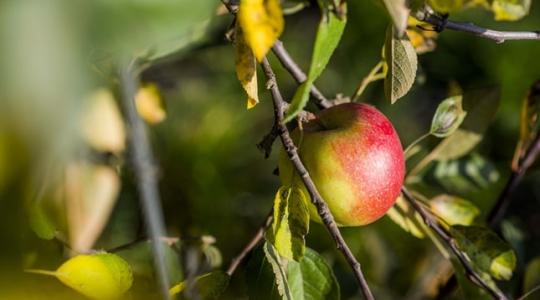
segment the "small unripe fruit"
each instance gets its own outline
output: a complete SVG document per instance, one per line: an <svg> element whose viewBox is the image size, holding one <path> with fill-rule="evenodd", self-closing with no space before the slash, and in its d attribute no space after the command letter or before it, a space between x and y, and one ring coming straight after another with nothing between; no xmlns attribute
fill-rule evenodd
<svg viewBox="0 0 540 300"><path fill-rule="evenodd" d="M356 226L368 224L382 217L395 202L403 183L405 171L404 154L398 135L389 120L377 109L367 104L345 103L323 110L313 119L303 125L303 132L296 128L292 134L300 156L319 192L328 205L338 225L345 226ZM279 162L280 179L284 185L292 185L300 188L309 197L301 178L296 173L285 151L281 150ZM314 206L310 204L310 216L316 221L321 222Z"/></svg>

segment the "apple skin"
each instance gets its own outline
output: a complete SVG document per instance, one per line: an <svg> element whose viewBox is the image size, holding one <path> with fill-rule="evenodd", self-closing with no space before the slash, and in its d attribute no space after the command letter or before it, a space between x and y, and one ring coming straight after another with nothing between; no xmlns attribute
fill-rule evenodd
<svg viewBox="0 0 540 300"><path fill-rule="evenodd" d="M344 103L324 110L317 114L315 118L303 124L303 133L297 128L292 133L292 137L298 147L299 155L321 195L328 205L337 224L341 226L357 226L369 224L383 216L392 206L398 197L404 180L405 164L403 149L399 137L391 123L382 113L372 106L358 103ZM308 200L309 195L301 179L293 168L286 152L282 148L279 160L279 171L282 184L300 188ZM317 222L322 222L314 205L309 203L310 217Z"/></svg>

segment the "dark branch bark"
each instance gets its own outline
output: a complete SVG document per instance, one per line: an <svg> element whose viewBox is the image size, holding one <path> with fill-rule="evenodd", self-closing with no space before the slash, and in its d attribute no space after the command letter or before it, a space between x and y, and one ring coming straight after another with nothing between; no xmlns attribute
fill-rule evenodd
<svg viewBox="0 0 540 300"><path fill-rule="evenodd" d="M491 287L476 273L465 254L457 246L455 241L445 228L444 228L434 219L432 215L425 210L405 187L402 187L401 191L405 198L420 215L426 225L430 228L441 238L454 254L464 268L467 276L471 281L486 291L494 298L504 300L509 299L499 290Z"/></svg>
<svg viewBox="0 0 540 300"><path fill-rule="evenodd" d="M284 101L278 88L274 73L267 59L263 58L262 67L268 81L267 87L270 89L274 105L275 118L277 122L281 140L284 147L294 167L301 178L310 196L312 202L316 207L322 221L335 241L337 247L342 253L352 269L359 284L361 290L365 298L370 300L374 299L366 280L362 272L360 263L357 261L341 235L341 234L327 205L319 193L307 170L303 164L298 154L296 146L290 136L287 128L283 121L284 109Z"/></svg>
<svg viewBox="0 0 540 300"><path fill-rule="evenodd" d="M253 249L263 238L266 230L271 224L273 219L273 211L271 211L264 222L259 228L253 237L237 256L232 260L226 272L230 277L235 272L237 268L242 262L245 258Z"/></svg>
<svg viewBox="0 0 540 300"><path fill-rule="evenodd" d="M537 158L540 153L540 134L538 134L533 142L526 152L522 159L518 162L518 166L517 170L513 170L504 188L488 216L487 221L490 227L496 227L499 223L504 215L511 201L510 195L516 188L526 172L530 168Z"/></svg>
<svg viewBox="0 0 540 300"><path fill-rule="evenodd" d="M170 284L165 263L165 253L163 245L160 241L160 237L165 236L165 229L156 175L156 168L154 161L149 139L146 130L145 125L138 115L134 102L135 96L138 86L138 79L133 71L133 65L122 67L120 72L123 103L128 127L130 157L135 173L137 181L137 185L140 195L140 200L147 229L147 233L152 242L153 257L161 293L162 299L170 299L169 292L169 288Z"/></svg>
<svg viewBox="0 0 540 300"><path fill-rule="evenodd" d="M492 40L498 43L502 43L508 40L540 40L540 31L500 31L484 28L471 23L459 22L449 20L445 17L436 15L428 12L420 12L416 17L420 20L435 26L435 31L441 31L447 29L468 33L483 38Z"/></svg>

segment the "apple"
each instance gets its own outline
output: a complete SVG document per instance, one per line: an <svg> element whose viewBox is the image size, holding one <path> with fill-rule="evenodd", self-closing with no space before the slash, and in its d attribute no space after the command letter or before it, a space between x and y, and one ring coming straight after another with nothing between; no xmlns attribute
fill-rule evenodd
<svg viewBox="0 0 540 300"><path fill-rule="evenodd" d="M341 226L356 226L369 224L383 216L394 204L404 180L405 168L404 154L400 140L392 124L382 113L372 106L358 103L344 103L321 111L314 118L303 124L303 130L296 129L291 133L300 157L322 197L326 202L337 224ZM298 187L303 191L305 196L309 199L309 194L283 148L279 160L279 174L283 185ZM321 222L314 204L309 204L311 219Z"/></svg>

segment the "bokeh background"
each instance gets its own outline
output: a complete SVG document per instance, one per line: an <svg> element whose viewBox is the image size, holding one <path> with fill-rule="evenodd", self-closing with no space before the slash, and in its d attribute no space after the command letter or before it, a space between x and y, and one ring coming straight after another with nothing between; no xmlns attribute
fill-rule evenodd
<svg viewBox="0 0 540 300"><path fill-rule="evenodd" d="M175 40L178 52L142 72L142 81L158 84L167 114L163 122L148 127L159 170L159 184L168 236L180 238L183 250L167 254L171 275L178 282L186 272L198 273L220 265L224 268L249 240L270 210L280 180L272 173L277 165L278 144L268 160L255 146L271 127L273 120L272 105L261 75L259 79L261 103L251 110L246 110L245 95L235 76L234 48L224 37L233 17L222 13L216 16L218 1L143 1L121 1L3 0L0 7L0 299L75 299L79 296L52 278L24 273L24 268L55 269L72 253L60 240L68 240L69 225L64 214L56 212L64 204L50 198L53 213L48 217L57 228L57 237L46 241L36 235L31 225L35 217L28 209L41 196L45 178L74 159L84 159L100 164L114 163L121 183L110 218L93 249L112 249L139 239L143 230L133 169L129 165L129 151L111 155L92 152L80 136L79 124L85 113L89 93L105 86L118 95L114 65L125 58L142 53L155 42ZM437 104L447 96L451 86L459 85L464 91L495 86L501 90L500 107L483 140L473 153L484 158L498 176L485 184L475 186L461 195L481 208L483 218L505 183L519 132L519 114L522 101L531 85L540 78L540 43L536 41L511 41L499 44L458 32L444 31L436 41L436 50L420 56L418 76L412 90L394 105L385 100L382 81L371 84L360 99L376 106L392 120L405 146L427 131ZM360 262L378 299L415 299L433 296L441 257L429 239L417 239L385 217L375 223L361 228L343 228L343 234ZM379 1L349 1L349 17L345 33L327 68L316 84L330 99L339 93L350 97L361 80L379 60L389 19ZM531 259L540 253L540 173L533 168L515 193L512 206L505 219L507 237L518 253L518 274ZM286 28L281 40L303 69L308 68L319 11L313 6L286 18ZM336 250L332 240L321 225L312 223L307 245L323 254L336 273L344 299L358 298L360 294L348 266ZM116 251L133 265L137 275L133 294L148 298L156 297L149 246L145 241ZM517 22L495 22L491 13L478 8L452 13L452 20L470 21L489 28L509 30L540 30L540 6L535 1L528 16ZM222 299L241 299L246 297L245 273L240 267ZM286 97L292 97L297 84L271 55L280 87ZM514 293L519 293L522 278L518 275L503 287Z"/></svg>

